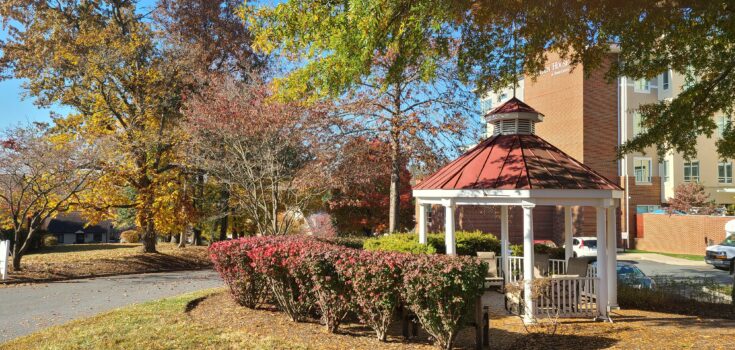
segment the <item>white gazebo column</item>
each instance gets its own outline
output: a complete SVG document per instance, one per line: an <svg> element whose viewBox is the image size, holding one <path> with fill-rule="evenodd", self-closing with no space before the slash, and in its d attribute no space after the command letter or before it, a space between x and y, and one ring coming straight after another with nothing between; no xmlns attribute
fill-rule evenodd
<svg viewBox="0 0 735 350"><path fill-rule="evenodd" d="M606 232L607 226L606 217L607 209L599 205L596 209L597 247L597 263L598 285L596 298L597 298L598 319L603 320L609 320L608 313L608 271L607 267L608 263L607 258L607 241Z"/></svg>
<svg viewBox="0 0 735 350"><path fill-rule="evenodd" d="M564 206L564 228L565 260L569 260L573 255L573 235L572 226L573 225L572 218L572 208L569 206Z"/></svg>
<svg viewBox="0 0 735 350"><path fill-rule="evenodd" d="M508 212L508 206L504 205L500 206L501 238L501 268L505 282L508 283L509 273L509 235Z"/></svg>
<svg viewBox="0 0 735 350"><path fill-rule="evenodd" d="M456 255L455 225L455 220L454 215L455 203L451 200L445 200L443 204L445 208L445 235L446 255Z"/></svg>
<svg viewBox="0 0 735 350"><path fill-rule="evenodd" d="M421 203L419 206L418 230L419 242L421 244L427 244L427 213L429 206L428 204Z"/></svg>
<svg viewBox="0 0 735 350"><path fill-rule="evenodd" d="M532 292L532 288L534 273L534 251L533 214L532 216L534 205L532 204L523 204L523 237L524 251L523 269L524 291L524 314L523 318L525 323L530 323L534 322L534 304Z"/></svg>
<svg viewBox="0 0 735 350"><path fill-rule="evenodd" d="M619 307L617 301L617 229L616 225L617 223L616 206L607 208L607 243L608 287L608 304L611 309L618 309Z"/></svg>

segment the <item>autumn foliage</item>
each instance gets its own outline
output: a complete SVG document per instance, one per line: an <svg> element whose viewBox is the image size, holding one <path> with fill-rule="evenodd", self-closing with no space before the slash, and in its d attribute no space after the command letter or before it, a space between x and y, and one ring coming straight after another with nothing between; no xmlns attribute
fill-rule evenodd
<svg viewBox="0 0 735 350"><path fill-rule="evenodd" d="M682 183L675 188L674 197L669 199L669 205L668 209L670 213L677 211L689 214L694 213L701 215L710 215L715 212L714 203L706 192L703 185L696 183Z"/></svg>
<svg viewBox="0 0 735 350"><path fill-rule="evenodd" d="M354 313L360 320L375 331L378 338L384 341L397 308L403 305L415 313L426 330L434 337L441 348L448 348L465 321L472 301L481 294L487 266L474 258L430 255L417 255L389 252L371 252L345 248L311 238L296 236L254 237L215 243L210 248L211 259L237 302L244 306L253 307L268 299L274 300L279 308L296 321L305 321L310 310L318 310L322 323L333 333L348 313Z"/></svg>
<svg viewBox="0 0 735 350"><path fill-rule="evenodd" d="M339 232L346 233L385 233L388 228L390 200L391 165L390 150L390 145L377 139L369 140L361 136L348 141L343 149L343 157L337 168L336 177L338 186L333 191L328 203L329 212L335 219L335 223ZM400 168L399 185L400 210L398 230L402 230L413 227L413 209L411 191L411 175L407 168L407 162L403 161Z"/></svg>

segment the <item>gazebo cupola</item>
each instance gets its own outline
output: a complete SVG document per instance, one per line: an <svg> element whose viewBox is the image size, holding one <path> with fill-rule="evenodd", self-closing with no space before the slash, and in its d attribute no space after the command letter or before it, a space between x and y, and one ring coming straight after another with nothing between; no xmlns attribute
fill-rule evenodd
<svg viewBox="0 0 735 350"><path fill-rule="evenodd" d="M493 109L485 115L485 119L489 124L493 125L493 136L498 135L523 134L535 134L535 124L543 121L544 115L529 106L515 97L514 97L503 104Z"/></svg>

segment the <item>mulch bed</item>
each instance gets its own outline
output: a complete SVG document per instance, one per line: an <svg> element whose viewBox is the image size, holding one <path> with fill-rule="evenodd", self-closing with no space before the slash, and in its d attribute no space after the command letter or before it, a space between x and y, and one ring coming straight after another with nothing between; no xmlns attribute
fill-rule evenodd
<svg viewBox="0 0 735 350"><path fill-rule="evenodd" d="M620 310L613 313L614 323L594 322L590 319L561 319L555 335L548 335L540 333L530 333L525 329L517 316L508 315L499 305L494 305L491 310L490 349L605 349L609 348L628 349L670 349L674 348L729 349L735 342L735 322L636 310ZM292 322L286 315L272 307L253 310L238 306L227 292L219 292L199 301L191 309L189 313L193 320L233 332L241 332L264 338L284 339L310 349L364 349L368 350L391 349L435 349L430 343L429 337L422 330L415 339L406 340L402 337L400 321L393 324L387 344L379 342L370 329L354 322L340 326L339 334L330 334L315 320L303 323ZM474 349L474 332L471 328L463 331L458 338L458 348Z"/></svg>
<svg viewBox="0 0 735 350"><path fill-rule="evenodd" d="M423 350L436 349L430 342L430 338L424 331L419 329L418 336L407 340L402 337L402 326L400 321L396 320L390 330L387 343L378 341L374 333L370 328L353 321L341 325L337 335L328 333L318 320L313 319L308 322L299 323L291 321L285 314L270 306L255 310L250 309L237 305L227 292L223 292L214 294L199 302L190 312L191 317L198 322L235 332L240 331L259 337L265 338L286 339L290 342L299 344L310 349L340 350L345 349L363 349L367 350L398 349ZM474 349L474 329L468 327L459 334L457 343L459 349Z"/></svg>
<svg viewBox="0 0 735 350"><path fill-rule="evenodd" d="M49 254L49 258L39 259L32 255L25 257L21 264L23 271L15 272L10 265L8 279L0 282L0 288L9 286L77 279L118 275L202 269L213 267L207 253L207 247L199 246L189 246L183 249L164 246L159 248L159 253L145 254L136 249L120 254L106 256L97 252L95 256L84 260L85 252L75 253L79 255L73 259L53 259L53 253Z"/></svg>

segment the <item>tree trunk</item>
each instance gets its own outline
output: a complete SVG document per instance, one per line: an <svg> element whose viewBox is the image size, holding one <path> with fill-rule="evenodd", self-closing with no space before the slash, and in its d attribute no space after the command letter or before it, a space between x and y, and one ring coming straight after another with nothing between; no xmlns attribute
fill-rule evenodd
<svg viewBox="0 0 735 350"><path fill-rule="evenodd" d="M398 230L397 223L399 219L400 200L399 191L400 169L400 146L398 138L400 136L394 133L392 136L390 144L391 146L391 168L390 187L389 222L388 229L390 234Z"/></svg>
<svg viewBox="0 0 735 350"><path fill-rule="evenodd" d="M21 254L14 253L12 258L12 262L13 270L17 272L20 271L21 271L21 259L23 255Z"/></svg>
<svg viewBox="0 0 735 350"><path fill-rule="evenodd" d="M219 221L219 240L222 241L227 239L227 235L229 219L229 215L227 214L229 211L229 201L230 195L229 190L226 185L221 185L220 192L220 203L221 207L220 210L224 215Z"/></svg>
<svg viewBox="0 0 735 350"><path fill-rule="evenodd" d="M193 229L192 244L192 245L196 246L200 246L201 244L201 236L202 230L196 227Z"/></svg>
<svg viewBox="0 0 735 350"><path fill-rule="evenodd" d="M187 230L183 230L180 234L178 242L178 246L179 248L183 248L186 246Z"/></svg>
<svg viewBox="0 0 735 350"><path fill-rule="evenodd" d="M156 234L154 224L152 218L147 218L144 233L142 238L143 248L143 253L157 253L156 246L157 235Z"/></svg>

